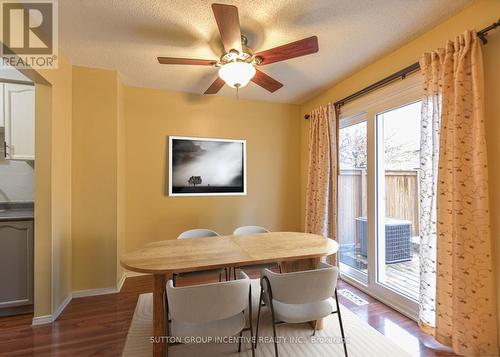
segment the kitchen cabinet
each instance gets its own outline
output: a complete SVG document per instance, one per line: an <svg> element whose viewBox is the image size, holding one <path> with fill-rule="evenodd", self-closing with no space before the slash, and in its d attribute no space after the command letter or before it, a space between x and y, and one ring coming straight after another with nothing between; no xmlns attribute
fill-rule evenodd
<svg viewBox="0 0 500 357"><path fill-rule="evenodd" d="M4 83L0 83L0 128L2 128L5 126L4 113Z"/></svg>
<svg viewBox="0 0 500 357"><path fill-rule="evenodd" d="M33 301L33 248L34 250L33 220L21 220L19 221L0 221L0 316L18 312L22 309L27 307L32 309Z"/></svg>
<svg viewBox="0 0 500 357"><path fill-rule="evenodd" d="M7 83L3 83L3 108L5 151L5 158L17 160L35 160L35 87L31 85Z"/></svg>

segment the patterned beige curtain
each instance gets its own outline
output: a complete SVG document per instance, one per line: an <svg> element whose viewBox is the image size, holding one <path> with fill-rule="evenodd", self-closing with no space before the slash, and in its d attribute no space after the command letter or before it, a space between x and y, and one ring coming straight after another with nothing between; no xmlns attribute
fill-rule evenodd
<svg viewBox="0 0 500 357"><path fill-rule="evenodd" d="M424 55L420 61L425 81L424 87L428 95L440 98L441 112L439 159L437 186L437 213L436 292L435 335L437 340L452 347L456 353L468 356L485 355L498 356L495 285L492 269L492 258L489 211L487 161L484 122L484 86L483 63L480 43L474 31L467 31L453 42L449 42L445 48Z"/></svg>
<svg viewBox="0 0 500 357"><path fill-rule="evenodd" d="M434 335L435 318L436 272L436 233L437 211L437 193L441 113L442 92L440 88L441 82L441 62L437 60L431 61L432 56L425 54L420 63L424 80L424 95L422 99L420 138L420 172L418 176L419 180L420 200L419 211L420 243L419 259L420 271L419 307L419 324L422 330Z"/></svg>
<svg viewBox="0 0 500 357"><path fill-rule="evenodd" d="M308 176L306 196L305 231L311 233L322 235L336 240L337 210L337 167L338 163L337 152L337 145L338 125L336 112L334 106L329 104L316 109L310 115L309 146L309 155ZM331 263L336 264L336 256L331 258Z"/></svg>

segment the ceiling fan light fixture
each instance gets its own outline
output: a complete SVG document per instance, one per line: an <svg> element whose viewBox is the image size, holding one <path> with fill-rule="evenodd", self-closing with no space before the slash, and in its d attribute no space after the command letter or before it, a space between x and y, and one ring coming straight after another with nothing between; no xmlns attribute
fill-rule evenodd
<svg viewBox="0 0 500 357"><path fill-rule="evenodd" d="M219 32L224 52L218 60L168 57L158 57L159 64L180 65L192 65L211 66L219 68L219 75L211 84L203 94L212 95L218 93L226 84L233 88L240 88L246 86L250 80L272 94L284 85L262 71L255 68L262 66L316 53L319 49L317 36L313 36L258 52L254 52L248 45L247 37L242 35L237 7L233 5L213 3L211 6Z"/></svg>
<svg viewBox="0 0 500 357"><path fill-rule="evenodd" d="M222 78L227 85L233 88L240 88L246 86L256 73L255 67L250 63L239 61L234 61L225 64L221 66L218 73L220 78Z"/></svg>

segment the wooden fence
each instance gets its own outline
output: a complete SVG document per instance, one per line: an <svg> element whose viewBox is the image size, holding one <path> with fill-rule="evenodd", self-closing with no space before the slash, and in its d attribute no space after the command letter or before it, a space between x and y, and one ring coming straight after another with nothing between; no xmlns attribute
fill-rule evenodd
<svg viewBox="0 0 500 357"><path fill-rule="evenodd" d="M367 212L366 170L360 169L342 170L338 182L338 200L339 205L338 220L338 229L341 243L344 244L354 243L356 234L356 218L366 216ZM385 183L386 217L407 220L412 222L412 236L419 236L419 194L418 171L414 170L408 171L385 171Z"/></svg>

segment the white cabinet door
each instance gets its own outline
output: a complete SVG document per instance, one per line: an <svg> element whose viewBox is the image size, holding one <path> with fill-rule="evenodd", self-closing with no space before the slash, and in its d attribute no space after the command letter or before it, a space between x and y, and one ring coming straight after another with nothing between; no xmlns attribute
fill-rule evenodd
<svg viewBox="0 0 500 357"><path fill-rule="evenodd" d="M4 83L0 83L0 127L4 127L5 126L4 113Z"/></svg>
<svg viewBox="0 0 500 357"><path fill-rule="evenodd" d="M18 160L35 160L35 154L35 90L34 86L17 84L5 83L4 88L5 136L6 148L6 158Z"/></svg>

